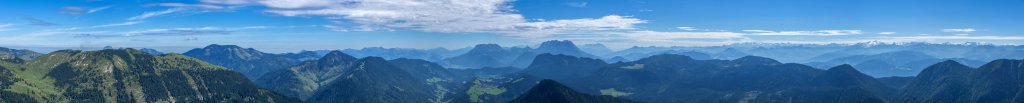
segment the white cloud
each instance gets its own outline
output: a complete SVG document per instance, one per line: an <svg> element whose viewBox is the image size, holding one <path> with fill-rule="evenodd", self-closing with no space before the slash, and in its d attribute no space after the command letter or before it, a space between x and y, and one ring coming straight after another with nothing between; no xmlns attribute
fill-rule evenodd
<svg viewBox="0 0 1024 103"><path fill-rule="evenodd" d="M887 35L896 34L896 32L878 32L877 34Z"/></svg>
<svg viewBox="0 0 1024 103"><path fill-rule="evenodd" d="M334 25L326 28L341 31L412 30L430 32L457 33L498 33L524 37L543 37L552 34L561 34L608 30L628 30L635 29L635 24L646 23L646 21L627 16L610 15L599 18L567 19L563 20L539 21L530 22L521 15L516 13L510 4L511 0L377 0L351 0L347 1L329 0L264 0L242 1L212 0L204 0L205 3L231 4L242 5L259 5L269 7L266 12L287 16L318 16L353 25L340 26Z"/></svg>
<svg viewBox="0 0 1024 103"><path fill-rule="evenodd" d="M12 28L14 24L0 24L0 31L10 31L15 29L11 28L11 26Z"/></svg>
<svg viewBox="0 0 1024 103"><path fill-rule="evenodd" d="M137 24L143 23L146 21L130 21L126 22L110 24L100 25L93 26L93 28L107 27L122 26L134 25Z"/></svg>
<svg viewBox="0 0 1024 103"><path fill-rule="evenodd" d="M945 32L953 32L964 33L968 33L975 32L976 30L972 28L964 28L960 29L943 29L940 31Z"/></svg>
<svg viewBox="0 0 1024 103"><path fill-rule="evenodd" d="M85 12L87 13L93 13L108 9L109 8L113 6L102 6L104 7L100 7L88 9L89 10Z"/></svg>
<svg viewBox="0 0 1024 103"><path fill-rule="evenodd" d="M158 16L169 14L185 10L185 8L171 8L169 9L168 9L160 11L146 12L140 15L131 17L126 20L133 21L146 19L148 18Z"/></svg>
<svg viewBox="0 0 1024 103"><path fill-rule="evenodd" d="M507 34L513 34L530 37L542 37L548 34L554 34L577 33L592 31L624 30L635 30L635 24L646 23L646 21L634 18L624 16L610 15L595 19L588 18L580 19L558 20L553 21L531 22L519 23L515 25L507 30L498 30L499 32L503 32Z"/></svg>
<svg viewBox="0 0 1024 103"><path fill-rule="evenodd" d="M830 36L849 35L861 34L864 33L860 30L827 30L805 31L779 31L759 30L744 30L742 31L749 32L754 35L773 35L794 36Z"/></svg>
<svg viewBox="0 0 1024 103"><path fill-rule="evenodd" d="M568 3L564 3L568 6L573 7L582 8L587 6L587 2L566 2Z"/></svg>
<svg viewBox="0 0 1024 103"><path fill-rule="evenodd" d="M229 8L223 6L208 4L194 4L176 3L159 3L155 4L151 4L149 5L162 6L169 7L188 8L196 8L210 10L226 10Z"/></svg>
<svg viewBox="0 0 1024 103"><path fill-rule="evenodd" d="M696 28L692 27L677 27L677 29L679 29L687 31L693 31L698 30Z"/></svg>

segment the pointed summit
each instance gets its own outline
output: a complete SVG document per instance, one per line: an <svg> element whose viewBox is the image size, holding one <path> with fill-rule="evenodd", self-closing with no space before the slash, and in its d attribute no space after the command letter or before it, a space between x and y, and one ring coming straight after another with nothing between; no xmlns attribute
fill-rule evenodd
<svg viewBox="0 0 1024 103"><path fill-rule="evenodd" d="M932 65L928 67L923 70L918 74L918 78L929 79L933 79L931 80L937 79L942 76L963 76L969 74L972 70L973 69L969 67L958 62L951 60L945 60L947 61L940 62Z"/></svg>
<svg viewBox="0 0 1024 103"><path fill-rule="evenodd" d="M358 59L354 57L336 50L335 50L326 54L326 55L317 61L321 63L322 64L326 64L345 63L349 63Z"/></svg>
<svg viewBox="0 0 1024 103"><path fill-rule="evenodd" d="M852 66L847 64L843 64L829 69L824 72L825 73L820 74L811 81L814 83L823 86L848 87L857 87L864 88L877 94L882 93L887 93L893 91L893 88L890 88L872 77L862 73L857 70Z"/></svg>
<svg viewBox="0 0 1024 103"><path fill-rule="evenodd" d="M888 97L895 93L896 89L888 86L874 78L868 75L862 73L858 71L852 66L847 64L843 64L829 69L813 78L811 82L814 86L838 87L841 88L855 88L868 91L869 93L883 97Z"/></svg>
<svg viewBox="0 0 1024 103"><path fill-rule="evenodd" d="M847 64L843 64L831 68L827 70L827 72L831 72L846 73L860 73L859 71L855 69L852 65Z"/></svg>
<svg viewBox="0 0 1024 103"><path fill-rule="evenodd" d="M427 85L423 78L416 78L408 72L392 64L380 57L375 57L371 56L360 59L338 78L325 84L310 97L307 102L316 103L354 102L357 103L376 103L380 102L397 103L412 103L425 101L429 101L431 95L431 91L434 87Z"/></svg>
<svg viewBox="0 0 1024 103"><path fill-rule="evenodd" d="M356 59L356 58L347 54L337 50L334 50L329 52L323 57L326 58L335 58L352 59Z"/></svg>
<svg viewBox="0 0 1024 103"><path fill-rule="evenodd" d="M572 89L553 80L546 79L541 81L525 93L519 96L515 99L508 103L635 103L635 101L620 99L614 97L608 96L596 96L578 92Z"/></svg>

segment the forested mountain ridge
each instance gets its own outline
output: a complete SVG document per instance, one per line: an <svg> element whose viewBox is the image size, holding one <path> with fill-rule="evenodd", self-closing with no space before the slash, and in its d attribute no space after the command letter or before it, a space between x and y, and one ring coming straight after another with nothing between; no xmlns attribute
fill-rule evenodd
<svg viewBox="0 0 1024 103"><path fill-rule="evenodd" d="M5 101L14 100L27 100L13 102L302 102L297 99L285 96L260 88L245 78L242 74L192 58L178 54L153 55L129 48L130 49L109 49L97 51L83 51L65 50L53 52L36 59L22 63L12 63L8 62L0 63L7 70L13 72L15 80L12 84L2 83L8 88L3 90L6 95L20 95L27 98L4 98Z"/></svg>
<svg viewBox="0 0 1024 103"><path fill-rule="evenodd" d="M212 64L219 65L243 74L250 79L254 80L257 79L264 74L271 71L286 69L300 62L303 57L295 58L290 58L286 55L265 53L252 48L244 48L234 45L223 45L214 44L201 48L196 48L182 54L184 55L208 62Z"/></svg>

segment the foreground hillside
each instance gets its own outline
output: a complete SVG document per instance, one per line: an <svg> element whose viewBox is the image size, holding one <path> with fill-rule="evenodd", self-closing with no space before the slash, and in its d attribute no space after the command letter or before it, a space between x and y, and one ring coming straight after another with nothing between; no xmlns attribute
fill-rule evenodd
<svg viewBox="0 0 1024 103"><path fill-rule="evenodd" d="M978 68L971 68L955 61L946 61L931 66L926 69L909 84L904 87L895 102L911 103L1017 103L1024 102L1024 70L1024 60L1016 60L1000 59L988 63Z"/></svg>
<svg viewBox="0 0 1024 103"><path fill-rule="evenodd" d="M83 103L106 102L302 102L297 99L277 94L268 90L261 89L251 82L242 74L179 54L151 55L135 49L109 49L97 51L78 51L66 50L53 52L29 61L12 62L8 61L0 63L0 84L2 95L0 102L24 103L35 102L64 102Z"/></svg>

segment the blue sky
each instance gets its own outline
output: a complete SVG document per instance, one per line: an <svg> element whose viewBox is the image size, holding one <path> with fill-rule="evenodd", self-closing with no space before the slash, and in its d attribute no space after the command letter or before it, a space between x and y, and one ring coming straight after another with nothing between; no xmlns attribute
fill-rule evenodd
<svg viewBox="0 0 1024 103"><path fill-rule="evenodd" d="M482 43L495 43L507 46L533 45L548 40L572 40L580 44L601 43L618 50L634 46L709 46L748 42L789 43L850 43L871 41L894 42L981 42L997 44L1024 44L1024 5L1024 1L1018 0L787 0L776 1L754 0L600 0L596 1L574 0L372 0L153 0L64 0L59 2L40 0L5 0L0 2L0 26L0 46L47 51L58 49L93 49L105 46L145 48L153 48L164 51L179 52L211 44L233 44L273 52L288 52L301 50L357 48L368 47L433 48L460 48Z"/></svg>

